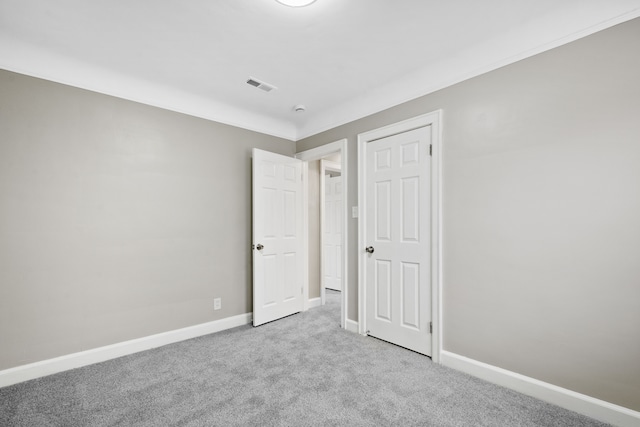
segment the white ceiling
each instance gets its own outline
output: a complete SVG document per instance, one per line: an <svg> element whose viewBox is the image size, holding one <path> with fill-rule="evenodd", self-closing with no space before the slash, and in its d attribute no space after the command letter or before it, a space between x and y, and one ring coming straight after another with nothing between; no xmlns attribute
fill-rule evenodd
<svg viewBox="0 0 640 427"><path fill-rule="evenodd" d="M381 110L636 17L640 16L640 0L318 0L306 8L290 8L271 0L0 0L0 68L27 74L296 140ZM249 76L271 83L279 88L268 93L245 84ZM305 114L292 111L295 104L305 104Z"/></svg>

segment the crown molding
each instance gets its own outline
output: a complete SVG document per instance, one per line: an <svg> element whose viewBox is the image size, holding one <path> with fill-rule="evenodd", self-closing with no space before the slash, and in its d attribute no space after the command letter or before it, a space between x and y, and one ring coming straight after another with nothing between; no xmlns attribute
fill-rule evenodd
<svg viewBox="0 0 640 427"><path fill-rule="evenodd" d="M176 112L294 141L296 134L296 129L294 124L279 120L207 98L110 71L19 41L5 37L0 37L0 68L10 71L124 99Z"/></svg>
<svg viewBox="0 0 640 427"><path fill-rule="evenodd" d="M300 140L402 104L472 78L555 48L577 40L640 16L640 8L635 8L627 12L577 31L543 44L535 44L537 27L521 29L517 36L487 42L438 63L412 73L380 87L372 89L365 95L311 116L305 125L298 128L296 141ZM522 39L530 40L531 47L523 50L520 43ZM595 23L597 11L593 11Z"/></svg>
<svg viewBox="0 0 640 427"><path fill-rule="evenodd" d="M35 77L177 112L293 141L297 141L410 101L463 81L563 45L640 16L640 6L609 19L598 21L598 17L606 16L608 11L595 8L583 11L581 21L572 24L575 30L568 35L560 37L547 36L551 41L540 45L541 31L559 31L561 17L554 17L555 21L537 22L526 27L516 29L513 34L488 41L384 85L370 90L366 94L307 117L305 123L298 126L292 121L281 120L201 96L110 71L4 36L0 37L0 68ZM599 22L586 28L576 29L587 22ZM638 4L636 0L629 0L627 4Z"/></svg>

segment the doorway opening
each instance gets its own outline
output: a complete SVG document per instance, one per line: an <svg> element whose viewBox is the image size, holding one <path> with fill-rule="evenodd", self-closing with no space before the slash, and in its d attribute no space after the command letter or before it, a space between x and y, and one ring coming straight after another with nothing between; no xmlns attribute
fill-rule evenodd
<svg viewBox="0 0 640 427"><path fill-rule="evenodd" d="M347 246L348 224L348 183L347 140L343 139L309 150L297 153L296 158L304 161L303 168L303 180L304 184L303 195L305 210L303 218L303 235L306 240L303 244L307 249L308 256L303 268L305 272L306 282L303 294L304 300L304 310L326 303L327 296L325 271L330 271L332 275L332 290L340 284L340 327L345 328L347 324L347 305L349 292L347 283L348 271L348 251ZM325 193L327 171L329 176L340 174L340 184L341 202L337 210L333 204L332 230L336 229L335 225L340 224L340 234L335 233L331 238L330 250L325 248L325 232L327 227L320 233L322 211L326 210L320 196ZM321 188L313 192L308 189L312 173L316 177ZM310 230L317 226L317 239L310 238ZM314 218L315 208L312 212L308 206L314 206L318 208ZM335 297L334 291L329 290L331 297Z"/></svg>
<svg viewBox="0 0 640 427"><path fill-rule="evenodd" d="M328 158L320 159L319 178L319 206L320 210L319 225L320 261L320 280L319 284L322 304L325 304L327 290L341 292L343 287L341 270L342 258L342 243L343 223L342 212L344 200L340 159L337 154Z"/></svg>

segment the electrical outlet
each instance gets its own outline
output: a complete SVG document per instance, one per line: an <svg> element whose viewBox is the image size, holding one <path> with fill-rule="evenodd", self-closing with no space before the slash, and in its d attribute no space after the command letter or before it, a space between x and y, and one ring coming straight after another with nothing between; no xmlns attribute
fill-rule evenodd
<svg viewBox="0 0 640 427"><path fill-rule="evenodd" d="M214 301L214 310L220 310L221 308L221 298L215 298Z"/></svg>

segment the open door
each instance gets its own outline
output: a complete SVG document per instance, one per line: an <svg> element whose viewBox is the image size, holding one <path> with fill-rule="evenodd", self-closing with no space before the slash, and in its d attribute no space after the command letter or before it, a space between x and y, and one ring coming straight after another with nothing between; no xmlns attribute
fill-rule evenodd
<svg viewBox="0 0 640 427"><path fill-rule="evenodd" d="M297 159L257 149L253 149L253 325L257 326L302 311L303 307L303 249L302 226L303 215L302 196L302 161Z"/></svg>

